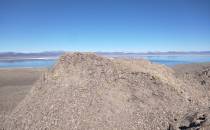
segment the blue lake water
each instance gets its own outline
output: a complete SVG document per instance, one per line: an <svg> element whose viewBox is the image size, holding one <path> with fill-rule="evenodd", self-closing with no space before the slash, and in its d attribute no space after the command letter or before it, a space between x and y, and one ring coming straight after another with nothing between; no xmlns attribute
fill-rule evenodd
<svg viewBox="0 0 210 130"><path fill-rule="evenodd" d="M55 64L56 60L54 59L48 59L50 60L46 59L48 60L44 59L46 60L42 59L36 59L38 60L33 59L33 60L28 59L26 60L0 60L0 68L49 68L53 66Z"/></svg>
<svg viewBox="0 0 210 130"><path fill-rule="evenodd" d="M168 66L173 66L179 64L186 64L195 63L210 62L210 56L206 56L192 55L181 55L177 56L148 56L144 57L144 58L149 60L155 63L164 64Z"/></svg>
<svg viewBox="0 0 210 130"><path fill-rule="evenodd" d="M154 56L135 56L135 58L142 58L150 60L150 61L155 63L164 64L168 66L171 66L179 64L199 63L202 62L210 62L210 56L199 56L195 55L191 56L190 55L174 56L156 56L152 55ZM38 60L33 59L29 59L27 60L0 60L0 68L41 68L45 67L49 68L53 66L55 64L56 60L57 59L36 59Z"/></svg>

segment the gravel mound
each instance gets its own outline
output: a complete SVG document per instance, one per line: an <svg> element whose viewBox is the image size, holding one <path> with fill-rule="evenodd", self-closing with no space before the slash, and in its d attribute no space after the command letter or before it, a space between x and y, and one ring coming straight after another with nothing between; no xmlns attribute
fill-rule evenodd
<svg viewBox="0 0 210 130"><path fill-rule="evenodd" d="M192 84L181 78L170 68L163 65L153 64L148 61L143 60L115 59L104 58L91 53L65 53L51 71L46 72L34 86L30 93L13 111L2 127L7 130L35 130L39 129L48 130L79 130L90 129L109 130L113 129L126 130L170 130L208 128L209 122L208 96L203 88L196 84Z"/></svg>

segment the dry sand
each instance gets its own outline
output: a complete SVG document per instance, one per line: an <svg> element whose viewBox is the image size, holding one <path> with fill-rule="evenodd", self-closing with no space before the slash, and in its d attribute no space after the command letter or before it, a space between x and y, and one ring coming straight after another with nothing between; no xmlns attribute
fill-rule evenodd
<svg viewBox="0 0 210 130"><path fill-rule="evenodd" d="M46 71L46 69L36 69L32 68L30 69L0 69L0 114L1 120L3 120L3 116L5 116L9 114L15 107L25 96L30 90L32 87L34 82L36 82L40 76L43 71ZM0 124L1 126L1 121Z"/></svg>
<svg viewBox="0 0 210 130"><path fill-rule="evenodd" d="M153 64L147 61L141 60L134 60L108 59L92 54L73 53L75 54L67 54L61 57L59 61L52 70L48 71L44 70L45 74L41 76L42 70L27 70L23 69L17 70L16 69L0 70L0 89L1 111L6 111L9 115L1 127L7 130L11 130L15 129L20 130L24 129L29 130L41 129L52 130L62 129L63 130L76 129L99 129L103 130L118 129L125 130L129 129L162 130L186 130L202 128L206 130L210 129L209 124L209 101L210 64L182 65L175 66L173 69L163 65ZM41 78L33 85L32 85L39 77ZM8 100L12 104L7 104ZM26 92L28 94L25 98Z"/></svg>

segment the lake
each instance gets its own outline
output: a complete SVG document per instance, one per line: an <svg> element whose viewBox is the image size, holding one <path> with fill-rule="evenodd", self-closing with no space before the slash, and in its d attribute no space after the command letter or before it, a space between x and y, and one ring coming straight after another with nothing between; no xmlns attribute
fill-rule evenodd
<svg viewBox="0 0 210 130"><path fill-rule="evenodd" d="M173 55L167 56L164 55L160 56L161 55L154 56L156 55L148 56L140 56L134 55L136 56L131 56L131 58L142 58L150 60L150 61L155 63L164 64L168 66L173 66L179 64L199 63L204 62L210 62L210 56L192 55L177 55L171 56ZM0 68L41 68L45 67L49 68L53 66L56 62L58 60L54 59L29 59L25 60L0 60Z"/></svg>
<svg viewBox="0 0 210 130"><path fill-rule="evenodd" d="M28 59L26 60L0 60L0 68L49 68L53 66L56 62L56 59Z"/></svg>

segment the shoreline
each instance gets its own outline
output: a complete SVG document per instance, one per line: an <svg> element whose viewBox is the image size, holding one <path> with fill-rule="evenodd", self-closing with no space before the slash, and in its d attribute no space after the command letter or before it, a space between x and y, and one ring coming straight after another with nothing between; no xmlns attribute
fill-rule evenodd
<svg viewBox="0 0 210 130"><path fill-rule="evenodd" d="M46 70L52 68L50 67L0 67L0 71L3 70Z"/></svg>

